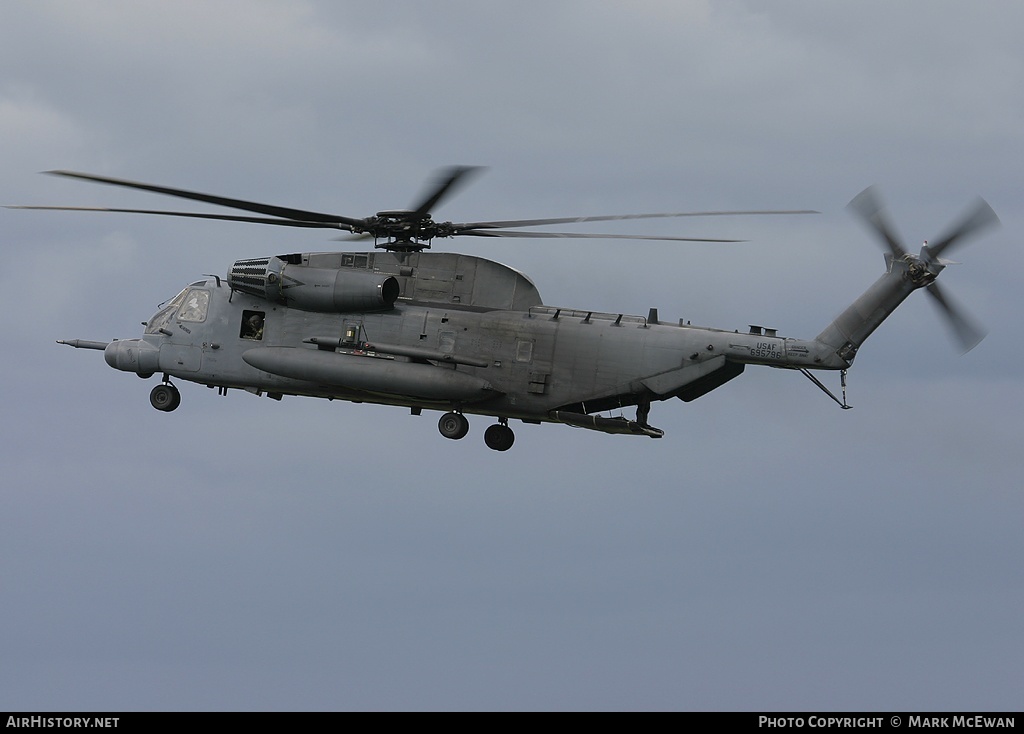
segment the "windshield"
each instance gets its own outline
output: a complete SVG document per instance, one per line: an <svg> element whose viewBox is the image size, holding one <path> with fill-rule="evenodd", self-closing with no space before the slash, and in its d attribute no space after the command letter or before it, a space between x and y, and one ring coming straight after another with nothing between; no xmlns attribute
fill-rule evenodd
<svg viewBox="0 0 1024 734"><path fill-rule="evenodd" d="M157 312L147 323L145 333L149 334L154 333L159 333L160 329L165 328L168 323L184 300L189 288L183 290Z"/></svg>
<svg viewBox="0 0 1024 734"><path fill-rule="evenodd" d="M180 307L177 316L180 321L199 322L205 321L208 311L210 296L210 291L193 288L188 291L183 303Z"/></svg>

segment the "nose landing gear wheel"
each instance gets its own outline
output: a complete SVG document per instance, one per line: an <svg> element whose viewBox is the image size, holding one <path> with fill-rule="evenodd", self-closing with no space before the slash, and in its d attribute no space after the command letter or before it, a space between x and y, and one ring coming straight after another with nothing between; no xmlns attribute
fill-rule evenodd
<svg viewBox="0 0 1024 734"><path fill-rule="evenodd" d="M514 432L507 425L501 424L495 424L486 428L484 436L485 444L490 448L497 451L506 451L511 448L514 442L515 438Z"/></svg>
<svg viewBox="0 0 1024 734"><path fill-rule="evenodd" d="M438 424L439 432L446 438L456 440L460 439L466 436L469 430L469 423L465 416L459 413L452 412L448 412L441 417Z"/></svg>
<svg viewBox="0 0 1024 734"><path fill-rule="evenodd" d="M150 394L150 401L152 406L158 410L165 412L169 412L175 410L180 404L181 398L178 389L172 384L167 383L158 385L154 387Z"/></svg>

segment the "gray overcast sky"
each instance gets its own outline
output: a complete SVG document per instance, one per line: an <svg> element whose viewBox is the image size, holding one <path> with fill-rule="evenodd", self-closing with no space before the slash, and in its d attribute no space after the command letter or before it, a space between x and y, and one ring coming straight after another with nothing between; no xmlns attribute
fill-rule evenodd
<svg viewBox="0 0 1024 734"><path fill-rule="evenodd" d="M868 341L850 375L851 411L841 411L798 374L759 368L693 403L656 403L650 420L667 432L661 441L523 424L507 455L485 449L479 417L466 441L444 441L431 414L293 398L278 402L182 384L182 408L164 415L148 406L149 383L107 368L99 354L58 347L54 339L135 337L159 303L205 273L222 273L239 257L341 248L321 233L155 218L0 210L6 264L2 278L3 511L0 515L0 709L1020 709L1024 676L1021 313L1024 129L1024 6L1018 2L450 2L33 2L0 7L0 203L165 207L160 197L42 176L40 170L68 168L355 216L411 204L434 169L452 163L490 166L435 215L458 220L730 208L817 208L817 217L625 223L613 231L750 239L730 246L584 241L443 242L442 247L494 258L529 273L549 304L677 317L724 329L764 323L792 336L812 337L883 271L882 250L843 208L866 185L878 183L909 246L937 236L979 193L998 211L1004 227L960 250L942 281L991 333L972 353L958 358L928 298L913 298Z"/></svg>

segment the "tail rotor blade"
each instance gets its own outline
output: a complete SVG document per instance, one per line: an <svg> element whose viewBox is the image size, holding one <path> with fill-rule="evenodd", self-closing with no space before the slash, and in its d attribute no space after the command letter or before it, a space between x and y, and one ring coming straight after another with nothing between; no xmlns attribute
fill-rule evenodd
<svg viewBox="0 0 1024 734"><path fill-rule="evenodd" d="M868 226L882 241L896 258L902 258L906 253L885 213L885 208L874 186L870 186L860 193L848 204L848 208L863 219Z"/></svg>
<svg viewBox="0 0 1024 734"><path fill-rule="evenodd" d="M956 244L988 227L993 226L999 223L999 219L989 204L983 199L979 198L975 204L961 220L947 233L937 240L934 244L930 244L928 249L935 258L939 257L943 251L952 247Z"/></svg>
<svg viewBox="0 0 1024 734"><path fill-rule="evenodd" d="M961 348L961 353L965 354L976 346L986 335L986 331L964 313L962 309L953 302L945 291L939 287L938 283L933 283L925 289L933 298L945 317L953 335Z"/></svg>

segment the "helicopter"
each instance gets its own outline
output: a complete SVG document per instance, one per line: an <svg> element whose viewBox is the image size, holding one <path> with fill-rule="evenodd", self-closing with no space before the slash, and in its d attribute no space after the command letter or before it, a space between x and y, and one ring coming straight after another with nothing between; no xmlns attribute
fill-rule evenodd
<svg viewBox="0 0 1024 734"><path fill-rule="evenodd" d="M460 166L443 170L414 207L357 218L296 209L62 169L47 174L138 190L220 206L249 214L90 207L24 206L11 208L132 213L338 230L375 243L367 252L303 252L236 260L225 276L208 276L185 287L146 321L143 336L106 342L81 339L57 340L60 345L102 351L109 366L145 378L162 375L150 394L151 406L167 413L180 407L181 393L171 378L216 388L221 396L236 388L279 401L285 396L304 396L405 407L415 416L426 410L442 412L437 427L444 439L461 440L471 430L467 414L492 417L483 437L488 448L506 452L516 440L508 421L561 424L611 434L662 438L665 432L648 423L651 404L676 398L688 403L726 384L752 364L799 371L846 410L846 375L863 343L912 292L923 288L933 298L965 353L986 335L938 286L937 278L950 261L941 257L999 219L982 198L948 232L916 254L903 247L873 186L864 190L848 205L885 247L885 273L811 340L779 336L776 329L753 325L743 332L660 320L656 308L644 316L545 305L534 283L519 271L486 258L430 250L433 240L460 236L540 238L616 238L714 242L736 241L684 237L525 231L521 228L585 222L699 216L807 214L808 210L684 212L455 223L434 221L430 211L480 169ZM837 397L812 371L840 371L843 398ZM635 419L621 414L635 405Z"/></svg>

